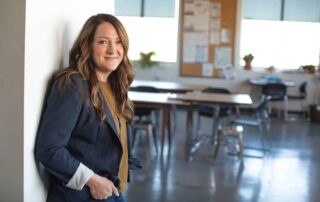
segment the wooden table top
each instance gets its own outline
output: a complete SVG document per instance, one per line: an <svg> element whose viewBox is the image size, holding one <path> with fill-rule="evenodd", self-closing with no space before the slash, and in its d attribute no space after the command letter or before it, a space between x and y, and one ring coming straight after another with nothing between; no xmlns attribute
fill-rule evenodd
<svg viewBox="0 0 320 202"><path fill-rule="evenodd" d="M147 104L152 104L171 105L181 105L185 106L190 104L185 102L184 101L180 100L169 99L172 95L176 95L175 94L167 93L157 93L145 92L129 91L129 96L130 100L136 103Z"/></svg>
<svg viewBox="0 0 320 202"><path fill-rule="evenodd" d="M208 87L208 86L197 85L189 84L184 84L175 82L159 81L150 81L134 80L131 86L131 87L142 86L149 86L154 87L163 92L168 92L183 93L191 91L200 91Z"/></svg>
<svg viewBox="0 0 320 202"><path fill-rule="evenodd" d="M169 99L180 100L195 102L203 102L219 104L224 104L243 105L248 105L252 104L252 100L249 94L228 94L208 93L195 93L189 92L191 93L181 94L172 94Z"/></svg>

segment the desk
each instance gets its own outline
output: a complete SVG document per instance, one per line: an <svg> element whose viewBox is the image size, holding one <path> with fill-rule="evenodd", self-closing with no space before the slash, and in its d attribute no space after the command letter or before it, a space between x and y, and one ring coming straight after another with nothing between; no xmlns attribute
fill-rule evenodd
<svg viewBox="0 0 320 202"><path fill-rule="evenodd" d="M274 81L269 81L265 79L250 79L249 82L251 85L260 86L267 85L265 84L272 83L282 83L288 87L295 87L295 85L296 85L294 81L288 81L286 80L278 82Z"/></svg>
<svg viewBox="0 0 320 202"><path fill-rule="evenodd" d="M250 84L258 87L262 87L263 90L265 85L266 87L268 83L269 84L282 84L286 87L285 88L284 90L283 87L280 86L275 88L274 87L270 88L267 89L269 90L264 89L269 92L268 94L272 96L279 97L279 92L280 94L280 96L284 103L284 119L287 120L288 116L288 107L287 88L290 87L295 87L295 82L291 81L282 80L278 81L270 81L266 79L260 78L262 79L250 79ZM264 93L263 91L262 93Z"/></svg>
<svg viewBox="0 0 320 202"><path fill-rule="evenodd" d="M156 81L150 81L134 80L132 84L131 83L131 87L142 86L149 86L157 88L159 91L163 92L180 93L184 93L192 91L200 91L208 87L208 86L197 85L185 84L178 83L174 82Z"/></svg>
<svg viewBox="0 0 320 202"><path fill-rule="evenodd" d="M207 88L209 86L195 85L187 84L183 84L175 82L159 81L150 81L138 80L134 80L132 84L131 83L131 87L143 86L147 86L156 88L157 89L161 92L168 93L183 93L195 91L201 91ZM173 104L172 106L173 118L173 127L175 131L177 119L176 107L174 106L177 106Z"/></svg>
<svg viewBox="0 0 320 202"><path fill-rule="evenodd" d="M169 148L171 148L171 132L170 121L171 123L170 116L170 110L172 105L187 106L191 105L190 104L190 103L179 100L173 100L168 98L173 95L169 93L157 93L141 92L129 91L129 95L128 95L131 101L133 101L136 106L150 107L155 108L153 107L161 108L162 110L162 116L161 137L161 155L163 154L163 150L165 135L165 130L167 129L168 136Z"/></svg>
<svg viewBox="0 0 320 202"><path fill-rule="evenodd" d="M213 120L213 135L212 140L214 144L215 149L214 153L215 157L217 153L216 147L217 143L217 138L219 118L219 111L221 106L226 105L230 106L237 105L248 105L253 104L250 95L246 94L227 94L205 93L189 93L184 94L175 94L170 96L170 99L176 100L180 100L189 102L194 103L209 103L214 105L213 112L214 115ZM187 136L185 146L186 149L185 152L186 157L190 159L192 155L203 141L199 141L198 137L193 138L193 130L192 123L193 121L192 114L193 116L192 107L188 107L187 118Z"/></svg>

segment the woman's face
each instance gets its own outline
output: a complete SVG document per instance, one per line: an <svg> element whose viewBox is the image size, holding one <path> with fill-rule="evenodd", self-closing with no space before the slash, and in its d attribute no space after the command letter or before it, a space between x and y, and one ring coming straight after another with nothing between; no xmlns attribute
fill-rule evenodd
<svg viewBox="0 0 320 202"><path fill-rule="evenodd" d="M122 62L124 50L122 43L118 34L115 28L111 23L107 22L103 22L98 26L94 36L92 47L92 56L95 67L96 75L97 73L98 80L102 81L106 81L111 72L117 69L118 65Z"/></svg>

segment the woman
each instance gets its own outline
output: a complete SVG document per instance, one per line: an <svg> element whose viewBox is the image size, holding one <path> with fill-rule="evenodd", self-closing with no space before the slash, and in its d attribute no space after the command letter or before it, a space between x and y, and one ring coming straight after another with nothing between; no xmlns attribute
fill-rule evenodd
<svg viewBox="0 0 320 202"><path fill-rule="evenodd" d="M128 48L128 38L124 27L114 16L106 14L98 14L88 19L75 42L70 52L69 67L59 72L56 76L47 99L38 132L36 147L36 157L47 169L51 173L51 178L47 201L57 202L64 201L69 202L73 201L78 202L83 201L88 202L98 200L124 202L122 193L126 188L129 177L128 168L140 168L139 162L130 154L131 133L127 124L133 119L133 105L128 96L128 88L133 80L134 74L133 68L127 56Z"/></svg>

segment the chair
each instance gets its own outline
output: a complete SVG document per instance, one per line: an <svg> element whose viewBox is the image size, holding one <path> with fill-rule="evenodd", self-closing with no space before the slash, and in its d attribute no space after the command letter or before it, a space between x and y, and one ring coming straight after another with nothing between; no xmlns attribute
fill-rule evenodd
<svg viewBox="0 0 320 202"><path fill-rule="evenodd" d="M158 119L157 118L158 113L158 108L145 107L135 106L135 115L134 120L132 125L133 131L133 145L134 145L137 133L140 130L144 130L146 131L148 146L149 155L150 159L154 159L154 156L158 153L157 140L156 134L157 128ZM130 89L131 91L148 92L159 92L159 90L153 87L147 86L137 86L135 87Z"/></svg>
<svg viewBox="0 0 320 202"><path fill-rule="evenodd" d="M288 100L287 91L287 87L285 84L281 83L270 83L262 86L262 97L268 96L272 97L270 99L270 101L281 101L283 102L284 116L284 120L287 120L288 114ZM280 110L278 110L278 115L279 117Z"/></svg>
<svg viewBox="0 0 320 202"><path fill-rule="evenodd" d="M218 154L222 141L229 140L229 141L233 139L234 141L229 142L226 144L228 151L229 154L235 155L239 155L241 162L242 165L243 163L243 145L244 147L243 140L243 128L242 126L238 126L234 127L233 125L222 128L220 128L219 131L217 139L216 147L214 149L214 160L215 160Z"/></svg>
<svg viewBox="0 0 320 202"><path fill-rule="evenodd" d="M253 116L238 115L235 119L231 121L231 125L220 129L218 135L216 147L214 153L214 158L216 158L218 154L219 149L223 140L227 138L234 138L236 141L236 145L231 145L233 148L232 154L238 154L242 164L243 162L243 152L244 148L243 137L243 126L256 127L259 129L259 135L262 148L250 147L254 149L262 150L264 152L270 150L271 144L267 138L268 144L268 149L265 145L265 140L264 142L265 136L264 129L269 117L267 107L268 102L272 99L269 95L262 98L262 99L259 105L255 108L253 108L254 113ZM226 146L230 147L230 145Z"/></svg>
<svg viewBox="0 0 320 202"><path fill-rule="evenodd" d="M301 109L304 115L306 115L308 118L308 110L306 108L307 89L308 82L306 81L304 81L304 83L303 81L299 87L299 94L295 95L288 95L288 99L291 100L300 100L301 102L300 101L301 107Z"/></svg>
<svg viewBox="0 0 320 202"><path fill-rule="evenodd" d="M197 131L199 136L201 134L200 123L201 116L212 118L214 116L213 112L214 110L214 106L210 104L199 104L198 107L198 112L197 127ZM201 91L201 92L206 93L215 93L226 94L230 94L232 93L228 90L223 88L214 88L210 87ZM232 108L230 107L222 107L221 109L220 107L219 116L221 118L225 118L229 116L232 112Z"/></svg>

